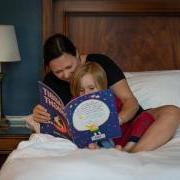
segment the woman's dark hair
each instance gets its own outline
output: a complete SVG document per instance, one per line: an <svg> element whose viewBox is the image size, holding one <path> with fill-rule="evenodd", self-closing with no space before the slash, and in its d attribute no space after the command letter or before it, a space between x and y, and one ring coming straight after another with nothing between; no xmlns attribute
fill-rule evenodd
<svg viewBox="0 0 180 180"><path fill-rule="evenodd" d="M76 48L73 43L72 43L70 39L69 39L65 36L62 34L55 34L47 39L44 45L44 64L46 68L48 66L50 61L61 56L65 53L70 54L74 56L76 56Z"/></svg>

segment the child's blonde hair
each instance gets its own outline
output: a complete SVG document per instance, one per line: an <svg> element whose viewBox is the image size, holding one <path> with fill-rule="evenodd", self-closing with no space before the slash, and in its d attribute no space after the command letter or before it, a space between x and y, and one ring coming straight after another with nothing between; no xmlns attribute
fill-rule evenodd
<svg viewBox="0 0 180 180"><path fill-rule="evenodd" d="M88 62L84 64L79 66L74 73L70 84L71 92L74 97L76 97L80 95L80 90L81 86L80 82L83 76L87 74L91 74L95 80L96 86L99 90L102 90L107 89L107 78L106 73L102 67L98 64L94 62Z"/></svg>

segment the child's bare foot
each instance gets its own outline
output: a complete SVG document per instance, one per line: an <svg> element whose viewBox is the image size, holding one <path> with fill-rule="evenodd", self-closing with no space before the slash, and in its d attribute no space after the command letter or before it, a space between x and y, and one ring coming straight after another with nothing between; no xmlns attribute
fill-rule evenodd
<svg viewBox="0 0 180 180"><path fill-rule="evenodd" d="M115 148L116 149L120 151L122 151L122 146L120 145L116 145Z"/></svg>
<svg viewBox="0 0 180 180"><path fill-rule="evenodd" d="M128 142L123 149L123 151L130 152L131 152L131 151L136 144L135 142Z"/></svg>

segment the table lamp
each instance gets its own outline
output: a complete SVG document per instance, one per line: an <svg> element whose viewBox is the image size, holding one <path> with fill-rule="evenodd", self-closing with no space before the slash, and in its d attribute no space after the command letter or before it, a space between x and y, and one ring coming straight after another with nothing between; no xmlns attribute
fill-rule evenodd
<svg viewBox="0 0 180 180"><path fill-rule="evenodd" d="M2 88L2 82L4 75L3 71L2 70L2 63L10 62L19 61L21 60L19 51L16 37L15 30L14 26L10 25L0 25L0 127L4 127L8 126L8 122L5 118L3 113Z"/></svg>

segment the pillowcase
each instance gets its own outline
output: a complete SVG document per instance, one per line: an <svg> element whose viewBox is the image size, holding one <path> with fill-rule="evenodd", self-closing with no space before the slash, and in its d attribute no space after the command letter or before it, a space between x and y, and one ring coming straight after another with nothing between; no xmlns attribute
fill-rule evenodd
<svg viewBox="0 0 180 180"><path fill-rule="evenodd" d="M125 72L125 75L127 79L127 81L133 93L138 100L140 105L145 109L147 109L157 107L164 105L175 105L179 107L180 107L180 70L171 70L167 71L157 71L137 72Z"/></svg>

